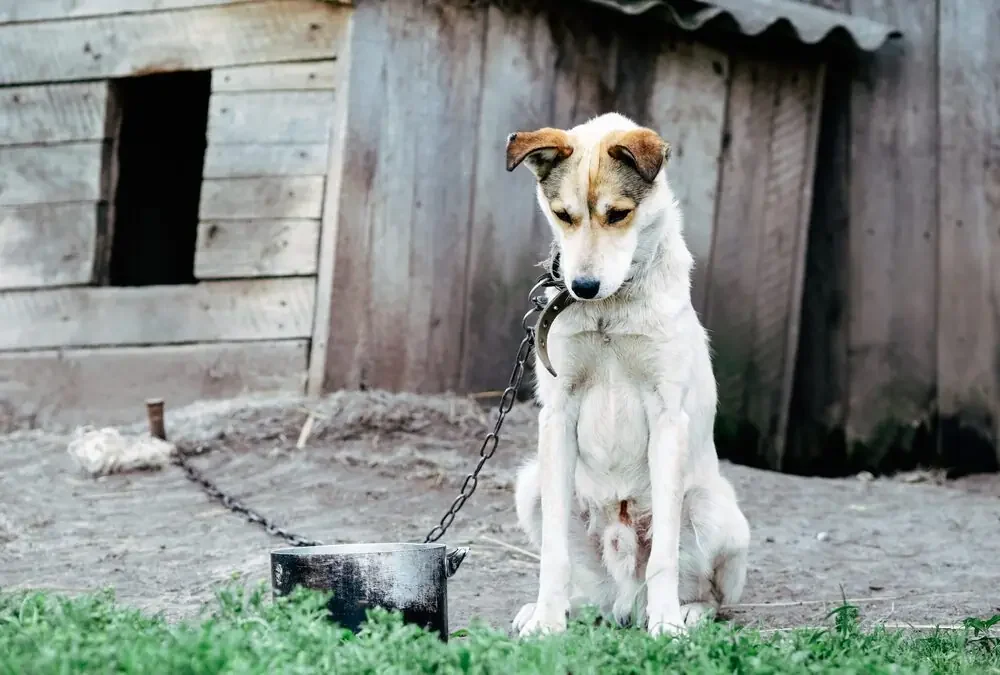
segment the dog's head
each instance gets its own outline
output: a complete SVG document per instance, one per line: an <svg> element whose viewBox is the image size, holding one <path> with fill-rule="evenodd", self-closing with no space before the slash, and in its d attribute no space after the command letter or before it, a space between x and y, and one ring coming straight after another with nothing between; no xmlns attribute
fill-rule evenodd
<svg viewBox="0 0 1000 675"><path fill-rule="evenodd" d="M561 254L560 264L567 285L574 298L585 300L598 300L611 296L635 273L640 252L655 250L656 229L664 210L673 200L663 169L669 157L670 147L656 132L640 126L620 115L610 112L569 130L545 128L534 131L513 133L508 136L506 150L507 170L512 171L523 162L536 175L538 201L552 228Z"/></svg>

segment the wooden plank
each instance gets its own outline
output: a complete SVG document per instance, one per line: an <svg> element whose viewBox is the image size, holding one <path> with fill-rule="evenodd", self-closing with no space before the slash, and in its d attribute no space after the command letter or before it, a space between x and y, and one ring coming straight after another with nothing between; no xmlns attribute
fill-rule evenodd
<svg viewBox="0 0 1000 675"><path fill-rule="evenodd" d="M772 382L778 392L777 407L764 410L758 419L778 420L772 432L768 465L779 471L784 469L784 459L800 333L801 309L818 142L820 132L826 65L819 64L791 70L790 77L783 86L775 111L771 158L773 189L769 191L765 223L767 227L758 298L758 322L770 331L759 331L755 361L762 372L771 371L762 364L769 363L780 377Z"/></svg>
<svg viewBox="0 0 1000 675"><path fill-rule="evenodd" d="M327 383L334 388L363 386L421 391L439 391L457 386L464 307L460 303L465 282L466 252L476 154L483 151L476 139L484 13L470 9L395 0L360 5L354 17L350 106L339 222L348 224L338 230L333 295L341 300L333 304ZM504 131L491 130L501 143ZM499 153L490 161L500 168Z"/></svg>
<svg viewBox="0 0 1000 675"><path fill-rule="evenodd" d="M105 116L107 103L108 87L106 82L88 82L64 84L12 87L0 90L0 145L4 145L99 140L105 139Z"/></svg>
<svg viewBox="0 0 1000 675"><path fill-rule="evenodd" d="M269 64L221 68L212 72L212 92L220 92L323 90L333 90L340 87L344 78L344 65L347 61L342 54L332 59L299 63Z"/></svg>
<svg viewBox="0 0 1000 675"><path fill-rule="evenodd" d="M730 96L727 109L727 118L711 266L712 272L706 300L706 325L712 337L713 363L718 384L720 430L731 432L747 418L746 402L755 386L752 373L753 339L755 332L755 293L758 264L757 229L764 218L764 200L768 175L769 141L780 66L739 58L732 61Z"/></svg>
<svg viewBox="0 0 1000 675"><path fill-rule="evenodd" d="M240 0L29 0L0 0L0 23L77 18L131 12L142 12L158 10L186 8L201 6L219 5Z"/></svg>
<svg viewBox="0 0 1000 675"><path fill-rule="evenodd" d="M71 203L56 205L41 205L0 208L0 289L10 289L79 284L88 284L93 282L97 233L97 205L93 203Z"/></svg>
<svg viewBox="0 0 1000 675"><path fill-rule="evenodd" d="M649 94L647 124L660 132L671 144L671 157L666 169L671 185L683 211L684 223L684 238L695 259L695 266L692 275L692 303L703 318L710 265L727 99L729 60L726 54L693 41L679 40L658 50L654 70L655 86Z"/></svg>
<svg viewBox="0 0 1000 675"><path fill-rule="evenodd" d="M206 150L203 172L203 178L233 178L291 176L322 176L326 174L328 155L328 143L300 144L246 144L214 143L210 142Z"/></svg>
<svg viewBox="0 0 1000 675"><path fill-rule="evenodd" d="M712 335L720 397L721 427L731 432L738 426L750 427L753 438L732 439L758 445L749 455L765 459L772 468L781 468L797 345L801 290L822 87L820 69L814 66L740 59L733 67L721 190L719 200L707 312L708 326Z"/></svg>
<svg viewBox="0 0 1000 675"><path fill-rule="evenodd" d="M312 278L293 277L250 281L224 281L174 286L77 288L0 292L0 350L155 344L281 339L309 337L311 327L315 282Z"/></svg>
<svg viewBox="0 0 1000 675"><path fill-rule="evenodd" d="M339 302L341 297L334 295L334 281L345 156L348 109L350 98L349 82L345 81L339 89L331 124L331 138L329 143L317 275L317 287L312 336L310 343L306 389L307 395L313 397L321 395L327 388L327 365L330 360L329 350L334 302ZM347 74L352 57L349 45L341 54L338 61ZM353 34L353 21L348 28L347 44L351 45Z"/></svg>
<svg viewBox="0 0 1000 675"><path fill-rule="evenodd" d="M261 342L205 344L176 346L55 350L0 354L0 428L24 425L47 427L57 425L112 425L141 421L143 414L142 401L154 397L164 398L173 409L198 401L262 393L302 393L306 362L307 340L286 340Z"/></svg>
<svg viewBox="0 0 1000 675"><path fill-rule="evenodd" d="M938 233L936 94L937 4L935 0L852 0L852 12L869 18L894 22L906 36L905 42L888 45L863 64L852 87L851 132L849 352L848 370L850 378L845 435L848 444L867 444L866 461L876 463L898 443L904 443L917 425L929 419L936 386L936 309L934 305Z"/></svg>
<svg viewBox="0 0 1000 675"><path fill-rule="evenodd" d="M314 0L269 0L184 10L131 14L75 20L0 25L0 85L30 82L47 82L118 77L178 70L197 70L228 66L327 58L341 49L352 9Z"/></svg>
<svg viewBox="0 0 1000 675"><path fill-rule="evenodd" d="M512 131L533 129L553 125L553 91L558 53L545 16L505 12L491 5L488 12L478 136L474 146L478 148L474 187L474 207L470 224L468 269L470 274L465 292L466 319L462 358L461 388L466 391L483 391L505 386L513 353L524 333L519 322L526 309L527 293L538 268L534 266L546 256L551 233L534 199L534 179L526 169L507 174L502 170L506 135Z"/></svg>
<svg viewBox="0 0 1000 675"><path fill-rule="evenodd" d="M26 146L0 147L0 206L31 204L95 201L101 199L101 176L102 142L89 142L50 146Z"/></svg>
<svg viewBox="0 0 1000 675"><path fill-rule="evenodd" d="M317 218L321 217L324 180L322 176L307 176L303 177L276 177L233 179L212 179L203 181L200 208L200 219L249 218Z"/></svg>
<svg viewBox="0 0 1000 675"><path fill-rule="evenodd" d="M940 160L938 178L940 194L940 250L937 268L940 280L937 309L938 348L937 363L939 407L942 422L941 451L950 459L957 460L964 454L967 461L975 461L974 454L992 448L1000 460L1000 350L1000 204L1000 48L995 40L1000 28L1000 15L995 4L975 3L960 8L956 3L940 3L939 78ZM909 295L912 304L918 304L918 295Z"/></svg>
<svg viewBox="0 0 1000 675"><path fill-rule="evenodd" d="M199 223L194 275L199 279L312 275L316 273L319 238L319 220L251 220L243 221L219 220Z"/></svg>
<svg viewBox="0 0 1000 675"><path fill-rule="evenodd" d="M211 95L207 136L210 143L328 143L330 122L334 104L334 93L329 91L280 92L257 92L219 93Z"/></svg>

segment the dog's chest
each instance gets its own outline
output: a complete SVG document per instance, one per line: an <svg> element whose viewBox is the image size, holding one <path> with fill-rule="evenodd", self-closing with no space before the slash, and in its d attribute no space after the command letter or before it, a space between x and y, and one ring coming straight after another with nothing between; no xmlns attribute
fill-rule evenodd
<svg viewBox="0 0 1000 675"><path fill-rule="evenodd" d="M644 400L653 393L660 370L655 341L647 333L635 332L636 324L609 316L586 317L574 316L551 341L553 361L565 392L578 412L577 426L578 456L577 484L580 497L594 505L642 496L649 490L647 454L649 427Z"/></svg>

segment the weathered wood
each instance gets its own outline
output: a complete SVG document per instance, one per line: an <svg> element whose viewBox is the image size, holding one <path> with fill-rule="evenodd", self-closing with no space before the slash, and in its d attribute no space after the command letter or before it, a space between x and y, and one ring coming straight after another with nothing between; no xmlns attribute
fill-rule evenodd
<svg viewBox="0 0 1000 675"><path fill-rule="evenodd" d="M8 420L40 426L122 424L132 422L141 414L141 401L151 397L163 397L173 409L200 400L227 398L249 393L302 393L306 363L307 340L286 340L246 343L225 343L156 347L137 347L54 350L0 354L0 413Z"/></svg>
<svg viewBox="0 0 1000 675"><path fill-rule="evenodd" d="M312 397L321 395L326 389L328 381L327 369L334 302L340 302L340 297L334 295L334 281L345 156L348 106L350 98L349 82L345 80L339 87L331 123L331 135L329 143L318 258L317 285L312 336L310 341L306 393ZM353 22L349 25L345 41L347 45L339 57L339 66L348 74L353 55L350 46L352 42Z"/></svg>
<svg viewBox="0 0 1000 675"><path fill-rule="evenodd" d="M48 85L38 85L15 87L0 90L0 145L5 145L100 140L105 137L105 115L108 91L107 82L89 82Z"/></svg>
<svg viewBox="0 0 1000 675"><path fill-rule="evenodd" d="M341 49L352 9L314 0L269 0L171 11L120 15L76 20L0 25L0 85L28 82L48 82L117 77L180 70L195 70L228 66L327 58Z"/></svg>
<svg viewBox="0 0 1000 675"><path fill-rule="evenodd" d="M301 90L333 90L340 87L344 78L344 66L346 59L340 54L333 59L298 63L268 64L215 69L212 74L212 92L229 92ZM348 49L345 38L344 50Z"/></svg>
<svg viewBox="0 0 1000 675"><path fill-rule="evenodd" d="M26 146L0 147L0 206L87 201L98 201L101 197L101 176L102 142L88 142L50 146Z"/></svg>
<svg viewBox="0 0 1000 675"><path fill-rule="evenodd" d="M929 419L936 386L935 298L938 227L936 108L937 1L933 0L852 0L852 12L872 19L890 21L904 30L905 42L889 45L863 63L852 87L851 118L850 256L849 391L845 432L847 442L869 445L867 460L876 464L904 432Z"/></svg>
<svg viewBox="0 0 1000 675"><path fill-rule="evenodd" d="M683 211L685 241L696 260L692 276L692 303L703 317L710 269L722 143L725 120L729 64L727 55L693 41L677 41L668 48L664 45L657 53L653 74L655 83L648 100L647 123L671 143L671 157L666 169L671 185Z"/></svg>
<svg viewBox="0 0 1000 675"><path fill-rule="evenodd" d="M817 158L821 129L827 65L822 62L803 72L793 72L791 85L792 95L785 108L779 107L775 122L777 136L779 129L793 137L790 141L774 144L787 153L784 180L787 190L780 199L774 200L767 222L778 221L794 212L795 218L788 223L788 231L776 230L770 252L784 263L788 263L786 276L775 276L770 287L763 287L770 295L766 302L769 308L785 300L788 306L779 321L783 322L783 351L781 355L777 428L773 434L771 465L783 471L790 421L795 372L800 339L801 312ZM770 266L772 273L777 265ZM772 265L766 258L765 265ZM797 173L797 182L793 177Z"/></svg>
<svg viewBox="0 0 1000 675"><path fill-rule="evenodd" d="M77 18L131 12L141 12L226 4L237 0L28 0L0 0L0 23Z"/></svg>
<svg viewBox="0 0 1000 675"><path fill-rule="evenodd" d="M488 12L478 137L473 144L478 148L474 180L474 207L469 228L469 277L465 295L466 316L462 360L461 388L467 391L494 390L505 385L513 354L523 333L520 323L531 282L540 270L534 266L546 256L551 234L534 200L534 179L526 169L507 174L502 170L507 133L553 125L552 93L557 53L545 16L508 13L492 5Z"/></svg>
<svg viewBox="0 0 1000 675"><path fill-rule="evenodd" d="M310 335L315 287L315 279L294 277L251 281L224 281L175 286L76 288L0 292L0 350L92 346L131 345L302 338Z"/></svg>
<svg viewBox="0 0 1000 675"><path fill-rule="evenodd" d="M222 144L210 142L206 150L203 172L204 178L234 178L292 176L321 176L325 174L327 167L328 145L324 143L306 144Z"/></svg>
<svg viewBox="0 0 1000 675"><path fill-rule="evenodd" d="M952 456L975 444L992 443L1000 460L1000 367L1000 201L1000 47L995 40L1000 31L1000 13L988 3L962 5L941 2L939 47L940 71L939 89L940 159L938 179L940 194L940 250L937 268L940 281L937 309L937 377L940 415L947 428L941 439L943 452ZM925 305L931 296L920 296L911 291L909 305ZM899 220L898 227L914 226Z"/></svg>
<svg viewBox="0 0 1000 675"><path fill-rule="evenodd" d="M750 455L764 455L771 466L780 468L798 335L798 320L815 151L819 120L820 70L815 66L778 62L739 60L734 62L716 227L706 319L712 334L722 419L727 423L745 419L757 435L758 449Z"/></svg>
<svg viewBox="0 0 1000 675"><path fill-rule="evenodd" d="M849 381L848 362L848 314L846 310L849 293L850 260L849 252L850 116L851 74L846 70L828 69L815 181L816 191L813 202L801 311L799 344L789 418L788 442L784 464L785 470L795 473L814 471L816 466L842 466L848 459L843 441Z"/></svg>
<svg viewBox="0 0 1000 675"><path fill-rule="evenodd" d="M483 12L449 5L424 5L406 0L360 4L354 17L350 106L339 222L333 293L341 301L334 303L327 368L330 387L376 386L381 388L432 391L454 388L458 383L463 307L460 303L464 287L473 173L477 154L484 152L476 138L480 63L485 25ZM491 131L502 140L504 131Z"/></svg>
<svg viewBox="0 0 1000 675"><path fill-rule="evenodd" d="M93 281L97 232L97 205L93 203L72 203L55 205L41 205L0 208L0 289L28 288L89 283Z"/></svg>
<svg viewBox="0 0 1000 675"><path fill-rule="evenodd" d="M334 106L334 93L329 91L277 91L273 92L225 92L212 94L209 107L208 140L212 143L327 143L329 138L330 122Z"/></svg>
<svg viewBox="0 0 1000 675"><path fill-rule="evenodd" d="M251 220L245 221L219 220L199 223L194 274L198 279L311 275L316 273L319 238L319 220Z"/></svg>
<svg viewBox="0 0 1000 675"><path fill-rule="evenodd" d="M715 239L711 266L713 271L707 296L706 325L712 337L713 361L718 384L720 419L725 420L742 420L745 416L746 401L753 389L752 372L756 275L758 267L757 228L762 221L768 169L768 144L780 67L770 66L743 58L731 63L732 78L715 226Z"/></svg>
<svg viewBox="0 0 1000 675"><path fill-rule="evenodd" d="M205 180L202 186L200 216L201 220L233 218L317 218L321 216L324 180L321 176L277 177Z"/></svg>

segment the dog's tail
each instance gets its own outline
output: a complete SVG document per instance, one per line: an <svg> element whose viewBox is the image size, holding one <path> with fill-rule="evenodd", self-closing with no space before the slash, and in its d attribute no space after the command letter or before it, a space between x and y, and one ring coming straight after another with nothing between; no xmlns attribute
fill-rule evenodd
<svg viewBox="0 0 1000 675"><path fill-rule="evenodd" d="M539 477L539 469L537 459L533 458L523 465L517 476L515 492L515 503L519 524L522 529L536 548L541 546L541 501Z"/></svg>

